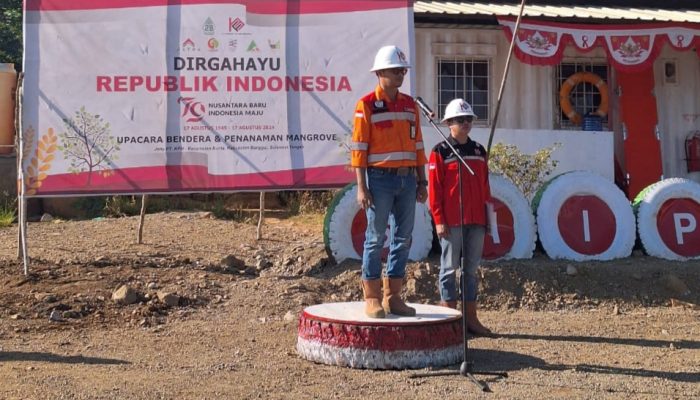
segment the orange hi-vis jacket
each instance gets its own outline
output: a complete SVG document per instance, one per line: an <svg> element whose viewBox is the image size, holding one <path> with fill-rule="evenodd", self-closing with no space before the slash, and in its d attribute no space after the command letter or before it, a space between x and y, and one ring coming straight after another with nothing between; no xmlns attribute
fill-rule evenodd
<svg viewBox="0 0 700 400"><path fill-rule="evenodd" d="M351 148L351 166L356 168L379 167L387 168L408 167L421 167L427 164L422 135L419 122L419 118L414 99L410 96L398 92L396 101L391 102L379 84L375 90L359 100L355 108L354 125Z"/></svg>

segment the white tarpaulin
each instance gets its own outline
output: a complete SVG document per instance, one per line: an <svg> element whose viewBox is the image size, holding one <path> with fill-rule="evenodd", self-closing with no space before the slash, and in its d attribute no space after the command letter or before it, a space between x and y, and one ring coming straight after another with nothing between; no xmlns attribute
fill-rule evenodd
<svg viewBox="0 0 700 400"><path fill-rule="evenodd" d="M284 189L340 186L352 180L345 142L350 134L355 101L375 87L377 79L369 70L378 47L395 43L412 57L413 15L408 0L350 1L252 1L183 0L174 5L165 0L47 1L25 1L25 47L22 154L26 194L31 196ZM408 80L401 91L411 93Z"/></svg>

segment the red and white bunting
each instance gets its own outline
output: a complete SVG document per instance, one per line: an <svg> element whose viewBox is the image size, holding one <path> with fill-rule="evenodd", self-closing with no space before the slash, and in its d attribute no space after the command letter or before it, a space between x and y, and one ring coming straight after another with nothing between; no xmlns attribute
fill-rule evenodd
<svg viewBox="0 0 700 400"><path fill-rule="evenodd" d="M600 46L606 50L610 62L617 70L634 71L650 68L666 41L675 49L685 51L700 47L700 25L687 23L656 23L629 25L592 25L561 23L524 20L520 25L516 40L515 54L523 62L535 65L553 65L561 62L564 48L570 44L583 53ZM499 18L498 20L510 41L515 25L515 18Z"/></svg>

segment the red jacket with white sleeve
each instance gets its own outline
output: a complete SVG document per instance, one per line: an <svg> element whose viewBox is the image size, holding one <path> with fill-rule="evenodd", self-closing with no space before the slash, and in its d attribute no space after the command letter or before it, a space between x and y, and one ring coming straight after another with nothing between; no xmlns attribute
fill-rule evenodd
<svg viewBox="0 0 700 400"><path fill-rule="evenodd" d="M482 145L470 139L464 144L460 144L451 136L447 138L474 172L474 176L469 172L453 153L449 146L443 142L436 145L431 152L429 158L428 179L429 205L435 224L445 224L451 227L459 226L459 189L458 168L461 168L462 186L462 198L464 206L464 217L461 224L476 224L487 225L486 204L491 197L488 175L487 156L486 151Z"/></svg>

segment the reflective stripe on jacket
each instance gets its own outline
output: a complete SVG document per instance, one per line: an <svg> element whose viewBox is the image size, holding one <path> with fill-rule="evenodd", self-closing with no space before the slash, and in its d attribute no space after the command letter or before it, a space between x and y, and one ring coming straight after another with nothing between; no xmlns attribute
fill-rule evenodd
<svg viewBox="0 0 700 400"><path fill-rule="evenodd" d="M486 210L486 202L490 200L491 196L488 178L487 155L485 149L478 143L470 139L464 144L460 144L450 136L450 143L456 148L476 175L472 175L453 154L452 150L443 142L435 146L430 154L428 170L428 181L429 205L435 224L445 224L449 226L459 226L459 189L458 168L461 167L462 185L462 199L464 206L464 215L463 224L475 224L486 225L487 221Z"/></svg>
<svg viewBox="0 0 700 400"><path fill-rule="evenodd" d="M427 158L425 154L418 112L413 98L399 92L395 101L391 102L380 86L378 85L375 90L358 101L355 110L354 126L351 146L351 167L364 168L369 166L393 168L400 167L424 166L427 162Z"/></svg>

